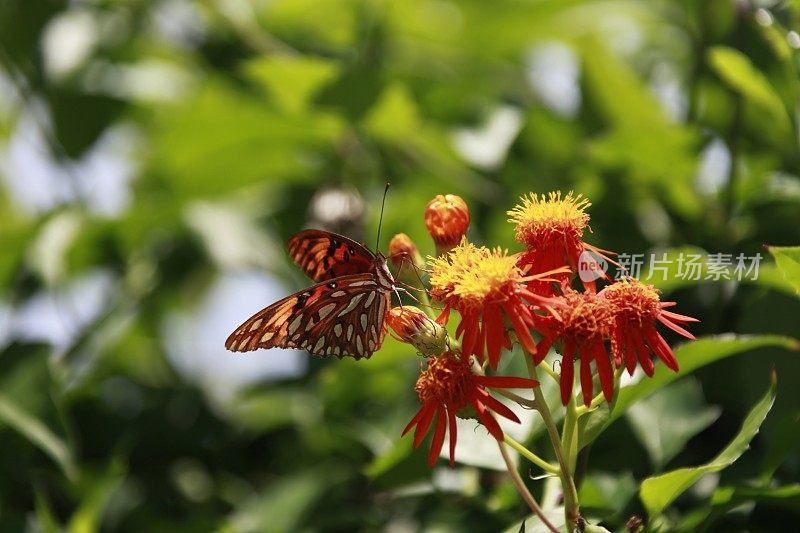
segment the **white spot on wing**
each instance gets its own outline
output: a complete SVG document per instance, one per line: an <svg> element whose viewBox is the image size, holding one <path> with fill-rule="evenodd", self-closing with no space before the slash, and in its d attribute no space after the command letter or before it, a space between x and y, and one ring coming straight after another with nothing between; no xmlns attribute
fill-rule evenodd
<svg viewBox="0 0 800 533"><path fill-rule="evenodd" d="M366 301L364 305L364 309L369 308L369 307L373 301L375 296L375 292L374 291L369 293Z"/></svg>
<svg viewBox="0 0 800 533"><path fill-rule="evenodd" d="M331 303L326 305L319 309L318 313L321 319L325 318L336 308L337 304L333 303Z"/></svg>
<svg viewBox="0 0 800 533"><path fill-rule="evenodd" d="M263 321L262 319L257 319L259 320L254 321L251 326L249 331L251 331L251 332L259 328L261 325Z"/></svg>
<svg viewBox="0 0 800 533"><path fill-rule="evenodd" d="M334 332L337 337L341 337L343 329L341 325L342 324L335 324L334 328Z"/></svg>
<svg viewBox="0 0 800 533"><path fill-rule="evenodd" d="M349 342L352 338L353 332L353 326L352 324L348 324L347 331L347 339Z"/></svg>
<svg viewBox="0 0 800 533"><path fill-rule="evenodd" d="M260 342L264 343L269 341L274 335L274 332L272 331L268 331L262 336Z"/></svg>
<svg viewBox="0 0 800 533"><path fill-rule="evenodd" d="M360 316L360 321L362 329L362 331L366 333L367 332L368 324L368 317L366 313L362 313Z"/></svg>
<svg viewBox="0 0 800 533"><path fill-rule="evenodd" d="M338 298L345 295L346 294L345 291L344 291L338 290L340 291L336 291L330 294L330 297L334 298Z"/></svg>
<svg viewBox="0 0 800 533"><path fill-rule="evenodd" d="M358 304L363 297L365 293L361 293L352 298L346 307L342 311L338 313L337 317L343 317L354 309Z"/></svg>
<svg viewBox="0 0 800 533"><path fill-rule="evenodd" d="M288 328L288 334L291 335L295 333L295 332L298 328L299 327L302 320L302 315L298 315L290 324Z"/></svg>
<svg viewBox="0 0 800 533"><path fill-rule="evenodd" d="M314 347L312 351L316 353L320 351L320 349L324 346L325 342L325 338L321 337L317 342Z"/></svg>

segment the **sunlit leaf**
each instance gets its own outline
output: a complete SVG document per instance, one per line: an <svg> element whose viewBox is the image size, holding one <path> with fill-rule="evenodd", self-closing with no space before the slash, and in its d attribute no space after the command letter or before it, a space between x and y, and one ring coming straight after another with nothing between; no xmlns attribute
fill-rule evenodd
<svg viewBox="0 0 800 533"><path fill-rule="evenodd" d="M634 403L699 368L728 357L759 348L773 347L791 350L800 350L800 342L793 338L774 335L757 335L747 336L726 335L714 337L708 337L685 343L673 350L680 365L680 371L676 373L661 365L657 365L653 378L644 378L635 384L622 388L618 398L610 415L605 415L601 412L595 416L608 417L604 424L592 425L593 431L587 431L578 446L582 448L594 441L604 429L627 411ZM590 418L596 413L589 413Z"/></svg>
<svg viewBox="0 0 800 533"><path fill-rule="evenodd" d="M778 267L781 271L785 280L793 286L798 294L800 294L800 247L784 247L770 246L768 249L775 259Z"/></svg>
<svg viewBox="0 0 800 533"><path fill-rule="evenodd" d="M640 490L640 496L645 507L651 517L659 515L679 496L701 478L704 474L721 471L739 458L748 448L750 442L758 432L761 425L772 407L775 398L776 380L774 374L770 385L764 396L756 404L745 419L739 432L731 441L725 449L709 462L701 466L678 469L658 476L648 478L643 481Z"/></svg>

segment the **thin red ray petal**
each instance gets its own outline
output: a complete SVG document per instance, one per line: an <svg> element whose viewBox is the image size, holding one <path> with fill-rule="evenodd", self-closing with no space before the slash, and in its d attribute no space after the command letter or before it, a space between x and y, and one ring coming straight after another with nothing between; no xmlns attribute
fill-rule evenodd
<svg viewBox="0 0 800 533"><path fill-rule="evenodd" d="M602 342L597 342L594 349L595 355L595 359L598 372L599 378L605 399L610 402L613 398L614 381L613 372L609 358L609 357L605 350Z"/></svg>
<svg viewBox="0 0 800 533"><path fill-rule="evenodd" d="M591 363L592 354L589 351L588 347L584 346L579 349L580 365L580 378L584 404L588 407L591 403L593 392L593 381L590 363Z"/></svg>
<svg viewBox="0 0 800 533"><path fill-rule="evenodd" d="M504 304L504 310L509 317L520 341L524 348L531 354L536 354L536 346L530 333L529 329L522 321L516 312L514 307L507 304Z"/></svg>
<svg viewBox="0 0 800 533"><path fill-rule="evenodd" d="M678 371L678 363L672 350L660 334L654 329L647 333L649 333L647 337L648 342L661 361L670 369L676 372Z"/></svg>
<svg viewBox="0 0 800 533"><path fill-rule="evenodd" d="M624 349L625 363L628 373L632 376L635 370L637 362L636 348L636 344L632 337L639 334L638 330L627 333L623 333L622 337L624 344Z"/></svg>
<svg viewBox="0 0 800 533"><path fill-rule="evenodd" d="M457 439L457 425L455 413L454 409L448 408L447 412L448 416L449 436L449 455L450 463L451 467L454 466L454 458Z"/></svg>
<svg viewBox="0 0 800 533"><path fill-rule="evenodd" d="M520 423L520 421L516 414L507 406L484 391L480 391L483 392L481 400L487 407L496 413L506 418L515 422Z"/></svg>
<svg viewBox="0 0 800 533"><path fill-rule="evenodd" d="M512 376L476 376L476 382L484 386L495 388L532 388L539 385L538 381L527 378Z"/></svg>
<svg viewBox="0 0 800 533"><path fill-rule="evenodd" d="M503 434L502 430L497 422L486 409L483 403L478 398L473 396L471 399L471 403L477 412L480 420L494 438L499 441L503 441Z"/></svg>
<svg viewBox="0 0 800 533"><path fill-rule="evenodd" d="M562 357L562 361L560 377L560 384L562 404L566 405L571 397L574 384L574 346L571 342L567 342L565 345L564 353Z"/></svg>
<svg viewBox="0 0 800 533"><path fill-rule="evenodd" d="M445 326L449 320L451 309L449 305L446 305L435 321L437 323L441 326Z"/></svg>
<svg viewBox="0 0 800 533"><path fill-rule="evenodd" d="M554 340L554 337L548 336L541 339L537 346L537 352L533 355L533 359L534 363L538 365L545 358L551 347Z"/></svg>
<svg viewBox="0 0 800 533"><path fill-rule="evenodd" d="M695 336L683 328L672 322L667 318L659 314L658 321L677 333L691 340L695 340Z"/></svg>
<svg viewBox="0 0 800 533"><path fill-rule="evenodd" d="M464 316L460 325L463 326L462 350L462 354L468 357L474 353L475 343L477 338L478 330L477 317L471 313Z"/></svg>
<svg viewBox="0 0 800 533"><path fill-rule="evenodd" d="M478 330L478 332L476 337L475 346L473 350L475 355L480 363L483 364L484 360L484 350L486 343L486 334L485 325L483 320L476 322Z"/></svg>
<svg viewBox="0 0 800 533"><path fill-rule="evenodd" d="M447 424L447 415L443 406L440 405L436 412L436 425L428 457L428 466L433 468L441 452L443 445L445 436L445 432Z"/></svg>
<svg viewBox="0 0 800 533"><path fill-rule="evenodd" d="M484 326L486 329L487 348L489 360L492 368L496 368L500 358L504 332L502 320L502 315L499 306L493 304L485 305L484 314Z"/></svg>
<svg viewBox="0 0 800 533"><path fill-rule="evenodd" d="M417 412L401 433L401 437L403 436L420 420L424 413L425 409L425 405L423 405Z"/></svg>
<svg viewBox="0 0 800 533"><path fill-rule="evenodd" d="M413 447L417 448L424 438L428 431L436 411L437 405L432 402L427 402L423 407L424 413L417 425L414 435Z"/></svg>
<svg viewBox="0 0 800 533"><path fill-rule="evenodd" d="M681 322L690 322L694 323L696 322L700 322L700 320L696 318L676 313L670 311L666 311L662 309L660 312L660 314L674 320Z"/></svg>
<svg viewBox="0 0 800 533"><path fill-rule="evenodd" d="M654 366L650 356L650 350L646 345L641 333L634 338L636 345L636 353L640 365L648 377L652 377L654 370Z"/></svg>

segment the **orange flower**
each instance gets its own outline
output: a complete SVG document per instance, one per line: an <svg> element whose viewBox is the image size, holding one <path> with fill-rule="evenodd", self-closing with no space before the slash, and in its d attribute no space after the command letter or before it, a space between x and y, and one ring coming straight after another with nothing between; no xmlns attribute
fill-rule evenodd
<svg viewBox="0 0 800 533"><path fill-rule="evenodd" d="M620 367L624 363L629 374L633 374L637 361L648 376L653 376L654 366L649 354L654 353L670 369L677 372L678 364L673 351L656 329L654 323L659 322L681 335L692 340L696 337L677 324L682 323L699 322L695 318L667 311L666 308L676 305L676 302L660 302L659 291L651 285L645 284L635 279L627 279L608 286L599 293L597 297L608 302L613 314L613 324L611 334L611 346L616 366Z"/></svg>
<svg viewBox="0 0 800 533"><path fill-rule="evenodd" d="M445 351L447 344L447 333L445 329L429 317L417 307L407 305L405 306L392 308L386 318L387 323L401 341L413 345L422 355L429 356L438 355Z"/></svg>
<svg viewBox="0 0 800 533"><path fill-rule="evenodd" d="M512 348L504 322L504 316L508 318L521 344L531 354L536 353L536 346L530 332L533 318L529 303L546 304L547 299L532 293L524 287L526 281L517 265L517 258L499 249L491 250L463 241L446 255L432 260L430 278L431 296L445 304L444 310L437 320L442 325L446 324L451 309L456 309L462 317L456 331L456 337L462 339L462 352L465 356L476 355L483 363L485 346L491 367L496 369L502 348Z"/></svg>
<svg viewBox="0 0 800 533"><path fill-rule="evenodd" d="M442 255L458 244L466 233L470 222L470 216L468 206L462 198L456 195L448 194L446 195L438 195L427 204L424 214L425 224L437 247L437 255Z"/></svg>
<svg viewBox="0 0 800 533"><path fill-rule="evenodd" d="M474 374L467 359L460 358L452 352L446 352L439 357L429 358L427 367L421 374L416 384L415 389L423 405L402 432L403 436L415 426L413 445L417 448L435 420L433 438L428 457L428 464L432 467L440 454L445 438L445 431L449 428L449 453L451 466L453 465L457 435L456 416L463 418L475 418L484 425L492 436L499 441L503 441L503 431L489 410L519 424L519 419L510 409L489 394L485 388L531 388L539 385L537 381L525 378L514 377L482 376Z"/></svg>
<svg viewBox="0 0 800 533"><path fill-rule="evenodd" d="M403 233L399 233L392 238L389 244L389 259L394 269L396 278L406 283L414 285L419 279L419 275L415 272L414 268L424 269L424 262L415 244L407 234Z"/></svg>
<svg viewBox="0 0 800 533"><path fill-rule="evenodd" d="M590 292L581 293L567 288L563 296L554 299L552 316L535 316L537 330L541 332L543 337L538 346L538 351L533 361L537 364L542 361L554 342L558 341L562 343L562 357L560 381L562 403L566 405L571 397L574 384L574 359L580 359L580 381L585 405L590 405L593 394L593 381L591 363L595 362L604 396L609 402L613 398L614 380L610 358L605 347L605 340L610 334L613 323L612 309L607 302Z"/></svg>
<svg viewBox="0 0 800 533"><path fill-rule="evenodd" d="M508 220L516 225L516 240L526 245L527 249L520 257L520 266L528 271L541 272L549 271L567 265L573 273L577 271L579 259L582 253L588 250L609 261L603 251L582 241L584 230L588 228L589 216L585 211L592 204L580 194L574 197L572 191L562 198L561 191L539 196L534 193L520 198L522 202L507 213L511 218ZM529 284L529 288L535 292L547 295L554 294L550 282L534 281ZM562 274L556 277L564 285L568 284L571 274ZM594 292L594 280L586 280L583 284Z"/></svg>

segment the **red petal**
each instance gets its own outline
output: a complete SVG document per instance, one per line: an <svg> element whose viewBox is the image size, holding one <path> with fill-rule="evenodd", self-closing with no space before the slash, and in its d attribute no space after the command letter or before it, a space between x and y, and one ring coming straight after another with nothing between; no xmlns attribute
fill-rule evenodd
<svg viewBox="0 0 800 533"><path fill-rule="evenodd" d="M477 317L472 312L462 318L461 326L463 326L462 352L467 358L474 353L475 344L478 332Z"/></svg>
<svg viewBox="0 0 800 533"><path fill-rule="evenodd" d="M424 413L416 427L413 444L414 448L417 448L426 435L434 416L437 406L433 402L428 402L423 407Z"/></svg>
<svg viewBox="0 0 800 533"><path fill-rule="evenodd" d="M699 322L700 320L696 318L684 315L679 314L661 309L660 314L674 320L682 322Z"/></svg>
<svg viewBox="0 0 800 533"><path fill-rule="evenodd" d="M526 326L520 318L515 308L506 304L504 307L505 312L509 317L520 341L524 348L531 354L536 354L536 346L531 336L529 328Z"/></svg>
<svg viewBox="0 0 800 533"><path fill-rule="evenodd" d="M593 381L590 363L592 355L589 352L588 347L584 346L579 350L580 362L580 378L584 402L587 407L591 404L593 393Z"/></svg>
<svg viewBox="0 0 800 533"><path fill-rule="evenodd" d="M652 377L654 370L654 366L650 358L650 351L646 345L641 333L634 338L636 345L636 350L638 359L641 367L648 376Z"/></svg>
<svg viewBox="0 0 800 533"><path fill-rule="evenodd" d="M599 378L605 399L609 402L612 401L614 389L614 381L613 372L607 352L605 350L602 342L598 342L595 347L595 359L598 371Z"/></svg>
<svg viewBox="0 0 800 533"><path fill-rule="evenodd" d="M446 305L442 311L439 315L435 320L440 326L445 326L449 320L451 309L449 305Z"/></svg>
<svg viewBox="0 0 800 533"><path fill-rule="evenodd" d="M478 413L479 418L491 435L499 441L503 441L503 432L496 420L487 412L486 408L476 396L470 399L472 404Z"/></svg>
<svg viewBox="0 0 800 533"><path fill-rule="evenodd" d="M659 322L660 322L677 333L689 339L694 340L695 336L683 328L671 322L668 318L664 317L662 312L658 317Z"/></svg>
<svg viewBox="0 0 800 533"><path fill-rule="evenodd" d="M544 337L537 346L537 350L533 357L534 363L538 365L545 358L549 351L555 338L551 337Z"/></svg>
<svg viewBox="0 0 800 533"><path fill-rule="evenodd" d="M425 405L423 405L407 425L402 432L401 437L405 435L420 419L422 417L425 410Z"/></svg>
<svg viewBox="0 0 800 533"><path fill-rule="evenodd" d="M455 413L454 409L448 409L449 435L449 449L450 465L454 467L454 458L457 436L457 425Z"/></svg>
<svg viewBox="0 0 800 533"><path fill-rule="evenodd" d="M428 457L428 464L430 468L434 466L443 446L447 421L447 416L444 407L440 405L437 410L437 419L433 438Z"/></svg>
<svg viewBox="0 0 800 533"><path fill-rule="evenodd" d="M502 347L504 331L501 311L499 306L490 304L484 307L484 326L486 329L487 349L490 364L492 368L496 368L499 361Z"/></svg>
<svg viewBox="0 0 800 533"><path fill-rule="evenodd" d="M648 341L650 345L654 347L654 351L667 367L676 372L678 371L678 363L672 350L660 334L654 329L653 329L648 336Z"/></svg>
<svg viewBox="0 0 800 533"><path fill-rule="evenodd" d="M494 398L485 391L481 391L481 400L489 409L506 418L515 422L520 423L520 420L512 410L501 402Z"/></svg>

